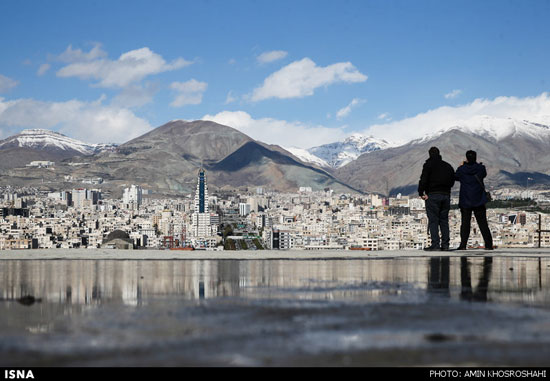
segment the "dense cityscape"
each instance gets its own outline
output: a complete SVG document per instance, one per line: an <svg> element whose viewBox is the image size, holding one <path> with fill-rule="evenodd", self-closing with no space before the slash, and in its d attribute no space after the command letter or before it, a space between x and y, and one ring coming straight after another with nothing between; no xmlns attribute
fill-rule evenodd
<svg viewBox="0 0 550 381"><path fill-rule="evenodd" d="M30 188L16 189L8 186L0 189L3 195L0 211L0 249L7 250L13 249L90 248L202 250L240 250L285 249L308 250L331 249L372 250L420 250L430 245L424 201L413 196L384 197L378 194L339 194L330 189L315 191L308 187L301 187L297 193L278 193L260 187L246 190L218 191L209 195L206 172L202 168L198 171L196 191L178 198L161 198L137 185L131 185L124 189L122 198L106 197L100 189L79 187L51 192ZM550 204L550 192L537 190L504 188L493 192L497 204L487 210L488 219L496 247L550 247L550 233L544 231L550 223L550 215L544 213L545 206ZM455 206L450 212L451 247L457 247L460 241L460 211ZM473 248L482 247L483 240L475 222L468 243ZM457 197L452 197L452 204L457 205Z"/></svg>

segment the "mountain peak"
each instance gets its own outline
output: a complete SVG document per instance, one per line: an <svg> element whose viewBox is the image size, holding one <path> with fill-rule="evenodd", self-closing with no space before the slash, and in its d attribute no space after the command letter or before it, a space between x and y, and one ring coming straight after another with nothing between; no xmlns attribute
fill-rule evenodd
<svg viewBox="0 0 550 381"><path fill-rule="evenodd" d="M100 151L112 149L116 145L110 144L89 144L66 136L58 132L45 129L40 129L27 129L23 130L17 134L0 141L0 149L17 147L44 150L66 152L71 152L75 154L91 155Z"/></svg>
<svg viewBox="0 0 550 381"><path fill-rule="evenodd" d="M370 144L371 147L378 147L382 149L392 146L392 144L383 139L377 138L372 135L366 135L358 133L354 133L343 141L344 144L350 144L355 145L358 149L362 150L369 149L367 148Z"/></svg>
<svg viewBox="0 0 550 381"><path fill-rule="evenodd" d="M314 155L314 159L305 154L300 155L300 152L292 152L301 159L305 161L319 163L323 162L328 166L334 168L339 168L354 160L362 154L388 148L394 145L385 140L376 138L371 135L367 136L359 133L354 133L342 141L311 148L306 151L311 155Z"/></svg>
<svg viewBox="0 0 550 381"><path fill-rule="evenodd" d="M35 135L40 134L53 135L66 136L62 134L57 132L45 129L42 129L36 128L34 129L27 129L23 130L18 134L23 135Z"/></svg>

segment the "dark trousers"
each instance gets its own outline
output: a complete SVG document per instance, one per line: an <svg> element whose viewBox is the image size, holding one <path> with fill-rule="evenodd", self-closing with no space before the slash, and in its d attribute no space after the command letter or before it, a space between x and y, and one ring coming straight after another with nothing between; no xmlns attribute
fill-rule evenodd
<svg viewBox="0 0 550 381"><path fill-rule="evenodd" d="M449 232L449 222L450 196L445 194L429 194L425 203L428 220L428 227L432 242L432 246L436 247L449 248L450 235ZM441 237L440 239L439 231L441 231Z"/></svg>
<svg viewBox="0 0 550 381"><path fill-rule="evenodd" d="M461 227L460 231L461 239L461 246L467 246L467 244L470 232L472 212L473 212L484 241L485 247L492 248L493 246L492 236L488 224L486 214L486 209L485 205L474 208L461 208Z"/></svg>

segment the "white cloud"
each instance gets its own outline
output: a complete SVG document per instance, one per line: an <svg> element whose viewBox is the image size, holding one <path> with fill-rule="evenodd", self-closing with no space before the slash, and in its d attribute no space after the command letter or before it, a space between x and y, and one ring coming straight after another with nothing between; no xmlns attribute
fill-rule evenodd
<svg viewBox="0 0 550 381"><path fill-rule="evenodd" d="M383 120L391 120L391 118L389 113L382 113L378 115L378 119Z"/></svg>
<svg viewBox="0 0 550 381"><path fill-rule="evenodd" d="M202 101L202 97L208 86L206 82L201 82L194 79L184 82L174 82L169 86L174 90L178 93L178 94L174 100L170 105L174 107L180 107L191 104L192 105L200 104Z"/></svg>
<svg viewBox="0 0 550 381"><path fill-rule="evenodd" d="M169 63L164 60L163 57L155 53L146 47L130 51L123 54L115 61L105 58L105 54L97 44L90 52L84 53L79 50L72 50L70 46L64 53L59 56L60 59L70 63L66 66L60 69L56 74L60 77L77 77L81 79L88 79L97 80L96 86L110 88L122 88L140 81L147 76L163 72L175 70L190 65L192 62L179 58Z"/></svg>
<svg viewBox="0 0 550 381"><path fill-rule="evenodd" d="M545 124L550 124L550 97L548 93L543 93L537 96L521 98L501 96L494 99L477 99L470 103L454 107L445 106L422 113L412 117L389 123L372 125L363 132L397 143L404 143L444 129L448 129L464 123L475 117L484 115L499 118L511 118Z"/></svg>
<svg viewBox="0 0 550 381"><path fill-rule="evenodd" d="M43 128L55 130L74 138L90 143L109 142L122 143L141 135L151 129L149 123L133 114L130 110L102 104L104 96L93 102L85 102L77 100L71 100L63 102L48 102L31 99L19 99L6 101L0 97L0 129L5 130L11 130L25 128Z"/></svg>
<svg viewBox="0 0 550 381"><path fill-rule="evenodd" d="M294 62L273 73L265 79L262 85L254 90L251 97L251 101L259 101L271 98L298 98L313 95L315 89L339 82L353 83L358 82L363 82L367 80L367 76L361 73L349 62L336 63L325 67L317 66L310 58L306 58Z"/></svg>
<svg viewBox="0 0 550 381"><path fill-rule="evenodd" d="M336 116L339 120L349 115L352 109L353 108L358 105L367 101L358 98L354 98L348 105L344 107L337 111Z"/></svg>
<svg viewBox="0 0 550 381"><path fill-rule="evenodd" d="M95 60L102 58L107 57L107 53L102 49L100 43L95 43L92 49L88 53L84 52L80 49L73 49L70 44L65 51L59 55L55 57L56 60L68 63L81 62L87 62Z"/></svg>
<svg viewBox="0 0 550 381"><path fill-rule="evenodd" d="M43 75L50 69L51 65L47 63L40 65L39 70L38 68L37 74L38 76L42 76Z"/></svg>
<svg viewBox="0 0 550 381"><path fill-rule="evenodd" d="M238 99L234 97L232 91L229 91L226 97L225 104L227 104L235 102Z"/></svg>
<svg viewBox="0 0 550 381"><path fill-rule="evenodd" d="M444 98L449 99L453 99L459 96L462 92L463 91L459 89L455 89L450 92L444 95Z"/></svg>
<svg viewBox="0 0 550 381"><path fill-rule="evenodd" d="M125 107L131 108L140 107L153 101L154 95L158 92L159 88L158 84L149 83L143 86L141 85L130 85L126 87L112 100L111 105L118 107L127 108Z"/></svg>
<svg viewBox="0 0 550 381"><path fill-rule="evenodd" d="M18 81L16 81L1 74L0 75L0 93L9 91L10 90L18 85Z"/></svg>
<svg viewBox="0 0 550 381"><path fill-rule="evenodd" d="M280 50L276 50L272 51L264 52L257 57L258 62L262 63L263 64L273 62L282 59L286 57L288 53L285 51Z"/></svg>
<svg viewBox="0 0 550 381"><path fill-rule="evenodd" d="M309 125L299 122L291 122L270 118L265 118L255 119L249 114L243 111L224 111L214 115L207 115L203 116L202 120L210 120L236 129L257 140L270 144L275 144L285 147L289 147L308 148L341 140L349 135L343 131L343 127L339 128L332 128L321 126Z"/></svg>

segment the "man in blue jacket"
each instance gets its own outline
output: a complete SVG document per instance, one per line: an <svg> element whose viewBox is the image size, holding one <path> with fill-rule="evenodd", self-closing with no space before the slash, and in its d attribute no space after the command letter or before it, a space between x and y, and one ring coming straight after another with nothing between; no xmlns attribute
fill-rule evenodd
<svg viewBox="0 0 550 381"><path fill-rule="evenodd" d="M475 151L470 150L466 152L466 161L456 170L456 180L460 182L459 206L461 211L461 230L460 228L461 243L457 250L466 250L467 245L470 232L470 225L472 213L473 212L484 240L486 250L493 250L493 243L491 233L488 224L486 214L486 204L488 201L483 185L483 180L487 174L485 166L481 163L476 162L477 155Z"/></svg>
<svg viewBox="0 0 550 381"><path fill-rule="evenodd" d="M448 217L450 209L450 199L451 189L455 182L455 173L453 167L448 163L442 160L438 147L431 147L429 151L429 157L424 164L418 187L418 192L420 197L425 200L426 210L428 221L428 226L432 244L423 250L431 251L438 250L449 250L449 244L450 238ZM441 230L441 239L438 231Z"/></svg>

